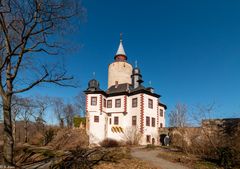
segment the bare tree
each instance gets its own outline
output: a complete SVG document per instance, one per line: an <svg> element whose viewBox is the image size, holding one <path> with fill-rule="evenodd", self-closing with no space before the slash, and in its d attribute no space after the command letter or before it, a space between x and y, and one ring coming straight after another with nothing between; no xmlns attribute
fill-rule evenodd
<svg viewBox="0 0 240 169"><path fill-rule="evenodd" d="M53 83L62 86L71 86L66 82L72 79L72 77L67 76L67 72L64 68L60 68L56 66L51 67L46 64L38 64L41 62L36 62L36 58L40 53L51 54L58 54L58 49L62 46L58 42L58 34L60 30L66 30L67 26L66 26L72 17L76 15L79 10L79 4L78 0L20 0L22 1L14 0L1 0L0 3L0 93L3 103L4 128L3 141L4 139L3 154L4 165L13 166L13 150L14 140L12 134L12 125L11 108L12 96L15 94L27 91L41 83Z"/></svg>
<svg viewBox="0 0 240 169"><path fill-rule="evenodd" d="M77 112L83 117L85 116L85 112L86 102L85 94L83 92L79 92L77 96L75 96L74 100L74 104L76 108L76 112Z"/></svg>
<svg viewBox="0 0 240 169"><path fill-rule="evenodd" d="M184 104L178 104L175 106L175 110L171 111L169 115L169 122L171 127L185 127L187 124L187 106Z"/></svg>
<svg viewBox="0 0 240 169"><path fill-rule="evenodd" d="M11 111L12 115L11 114L12 118L12 133L14 141L15 143L16 137L16 120L19 113L21 109L21 105L20 104L21 98L15 95L13 95L12 100L11 107L12 109L12 113ZM0 105L1 107L1 113L2 115L3 106L2 101Z"/></svg>
<svg viewBox="0 0 240 169"><path fill-rule="evenodd" d="M20 102L19 103L20 109L21 109L18 115L18 117L19 119L24 121L24 133L25 143L29 142L28 141L28 133L29 123L32 118L32 122L33 120L35 115L34 114L34 103L33 105L30 98L21 98Z"/></svg>
<svg viewBox="0 0 240 169"><path fill-rule="evenodd" d="M49 107L51 105L50 101L51 102L49 97L47 96L37 96L34 100L34 104L35 110L34 108L35 113L33 114L35 114L35 118L36 126L38 131L44 132L44 122L45 124L44 116L46 111Z"/></svg>
<svg viewBox="0 0 240 169"><path fill-rule="evenodd" d="M68 128L72 128L73 124L73 119L75 114L73 113L75 113L74 110L74 106L72 104L68 103L69 104L66 104L64 108L64 112L66 123Z"/></svg>
<svg viewBox="0 0 240 169"><path fill-rule="evenodd" d="M50 99L53 101L51 101L53 106L54 114L56 115L58 122L59 120L59 125L62 129L64 126L64 102L62 98L58 98L57 97Z"/></svg>
<svg viewBox="0 0 240 169"><path fill-rule="evenodd" d="M1 104L0 113L0 124L2 121L3 117L3 113L2 109L3 111L2 106L2 100L0 100L0 106Z"/></svg>
<svg viewBox="0 0 240 169"><path fill-rule="evenodd" d="M12 110L12 123L13 121L12 126L12 130L14 142L16 141L16 121L17 117L19 114L21 110L21 98L16 96L17 95L13 95L12 100L12 106L11 104Z"/></svg>

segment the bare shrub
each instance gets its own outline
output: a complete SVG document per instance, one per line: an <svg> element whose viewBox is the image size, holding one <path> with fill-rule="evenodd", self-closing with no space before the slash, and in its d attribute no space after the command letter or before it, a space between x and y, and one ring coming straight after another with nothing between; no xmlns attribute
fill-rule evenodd
<svg viewBox="0 0 240 169"><path fill-rule="evenodd" d="M29 142L29 144L38 146L42 146L43 144L44 137L43 133L39 132L36 132L36 134L32 136L32 137Z"/></svg>
<svg viewBox="0 0 240 169"><path fill-rule="evenodd" d="M50 168L55 169L90 169L94 168L100 164L106 164L103 162L107 162L108 164L122 162L123 158L128 158L129 152L124 148L113 148L109 149L101 148L90 149L85 149L78 147L74 150L70 151L70 153L62 157L60 161L58 161L51 166ZM106 168L106 166L98 166L101 168Z"/></svg>
<svg viewBox="0 0 240 169"><path fill-rule="evenodd" d="M142 137L142 135L139 131L137 127L130 127L125 129L123 138L126 144L129 145L139 145L139 143Z"/></svg>
<svg viewBox="0 0 240 169"><path fill-rule="evenodd" d="M113 139L108 139L110 138L104 140L99 144L103 147L108 148L115 147L119 147L120 145L121 144L117 141Z"/></svg>
<svg viewBox="0 0 240 169"><path fill-rule="evenodd" d="M49 129L45 131L44 136L44 145L46 146L48 144L54 139L55 131L53 128L49 128Z"/></svg>
<svg viewBox="0 0 240 169"><path fill-rule="evenodd" d="M55 149L60 150L58 149L65 150L73 150L77 147L87 147L89 144L88 140L89 140L85 130L79 129L62 129L60 130L59 130L54 138L48 145L52 146Z"/></svg>

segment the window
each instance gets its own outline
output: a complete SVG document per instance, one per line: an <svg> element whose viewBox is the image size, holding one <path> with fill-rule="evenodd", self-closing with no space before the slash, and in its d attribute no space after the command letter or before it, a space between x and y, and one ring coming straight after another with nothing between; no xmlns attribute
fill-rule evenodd
<svg viewBox="0 0 240 169"><path fill-rule="evenodd" d="M121 107L121 99L116 99L115 102L115 107L117 108Z"/></svg>
<svg viewBox="0 0 240 169"><path fill-rule="evenodd" d="M164 110L160 109L160 117L163 117L163 111Z"/></svg>
<svg viewBox="0 0 240 169"><path fill-rule="evenodd" d="M163 128L163 124L161 122L160 124L160 128Z"/></svg>
<svg viewBox="0 0 240 169"><path fill-rule="evenodd" d="M151 141L151 136L149 135L147 135L146 138L147 143L150 143Z"/></svg>
<svg viewBox="0 0 240 169"><path fill-rule="evenodd" d="M106 108L106 99L104 99L103 107Z"/></svg>
<svg viewBox="0 0 240 169"><path fill-rule="evenodd" d="M132 126L136 126L137 124L137 117L136 116L132 116Z"/></svg>
<svg viewBox="0 0 240 169"><path fill-rule="evenodd" d="M119 118L118 117L114 117L114 125L118 125L119 123Z"/></svg>
<svg viewBox="0 0 240 169"><path fill-rule="evenodd" d="M153 101L154 100L150 99L148 101L148 107L152 109L153 109Z"/></svg>
<svg viewBox="0 0 240 169"><path fill-rule="evenodd" d="M152 127L155 127L155 118L152 118Z"/></svg>
<svg viewBox="0 0 240 169"><path fill-rule="evenodd" d="M107 103L107 108L112 108L112 100L108 100Z"/></svg>
<svg viewBox="0 0 240 169"><path fill-rule="evenodd" d="M94 122L97 123L99 122L99 116L94 116Z"/></svg>
<svg viewBox="0 0 240 169"><path fill-rule="evenodd" d="M92 106L96 106L97 104L97 97L91 97L91 104Z"/></svg>
<svg viewBox="0 0 240 169"><path fill-rule="evenodd" d="M146 119L146 126L150 126L150 117L147 116Z"/></svg>
<svg viewBox="0 0 240 169"><path fill-rule="evenodd" d="M137 107L138 105L138 99L137 98L133 98L132 101L132 107Z"/></svg>
<svg viewBox="0 0 240 169"><path fill-rule="evenodd" d="M110 117L109 119L109 123L111 126L112 122L112 119Z"/></svg>

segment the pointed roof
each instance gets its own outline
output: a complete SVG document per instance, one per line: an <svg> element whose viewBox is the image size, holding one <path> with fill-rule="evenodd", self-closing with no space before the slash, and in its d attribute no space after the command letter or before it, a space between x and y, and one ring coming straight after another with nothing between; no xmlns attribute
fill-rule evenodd
<svg viewBox="0 0 240 169"><path fill-rule="evenodd" d="M123 47L122 40L121 38L120 41L120 42L116 55L122 55L126 56L126 54Z"/></svg>
<svg viewBox="0 0 240 169"><path fill-rule="evenodd" d="M120 42L117 52L115 56L115 60L118 61L126 61L127 59L127 57L125 51L123 47L123 43L121 42L123 42L122 38L122 34L120 34Z"/></svg>

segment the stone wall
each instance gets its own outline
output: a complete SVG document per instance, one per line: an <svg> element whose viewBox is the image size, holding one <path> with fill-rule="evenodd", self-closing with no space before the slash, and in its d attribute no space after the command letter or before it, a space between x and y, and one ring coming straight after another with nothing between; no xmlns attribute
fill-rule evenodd
<svg viewBox="0 0 240 169"><path fill-rule="evenodd" d="M222 151L231 151L234 155L234 160L240 163L240 118L235 118L233 119L223 119L203 120L201 127L192 127L170 128L160 129L159 132L160 136L166 134L170 135L170 145L177 147L188 153L196 154L203 157L216 159L219 158L219 154Z"/></svg>

